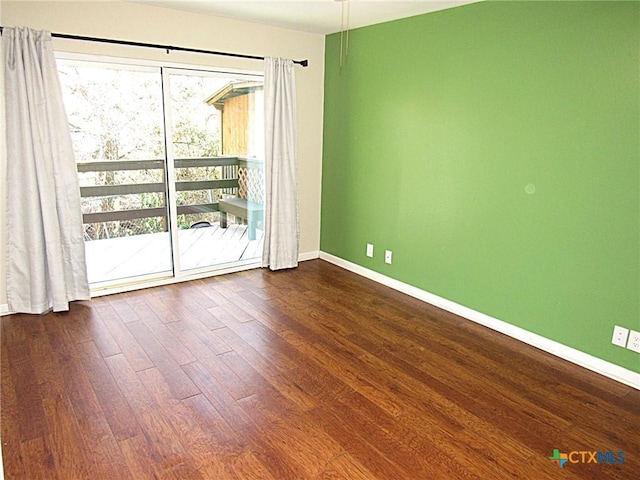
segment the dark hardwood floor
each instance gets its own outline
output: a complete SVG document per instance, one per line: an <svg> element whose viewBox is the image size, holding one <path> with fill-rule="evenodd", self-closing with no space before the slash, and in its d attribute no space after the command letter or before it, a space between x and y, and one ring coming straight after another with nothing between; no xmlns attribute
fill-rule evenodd
<svg viewBox="0 0 640 480"><path fill-rule="evenodd" d="M74 303L69 313L38 316L15 315L2 318L2 447L6 479L292 479L617 479L640 479L640 392L316 259L302 263L298 269L277 273L257 270ZM624 451L624 464L566 463L563 468L549 459L555 449L565 452Z"/></svg>

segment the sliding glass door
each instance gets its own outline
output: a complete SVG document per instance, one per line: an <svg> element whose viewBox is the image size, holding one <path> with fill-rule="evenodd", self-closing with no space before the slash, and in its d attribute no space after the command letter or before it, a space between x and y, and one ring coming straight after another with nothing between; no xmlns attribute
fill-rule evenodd
<svg viewBox="0 0 640 480"><path fill-rule="evenodd" d="M252 262L262 254L262 131L262 79L191 70L74 60L59 60L59 68L72 134L80 182L89 280L94 288L173 275L178 276L242 262Z"/></svg>

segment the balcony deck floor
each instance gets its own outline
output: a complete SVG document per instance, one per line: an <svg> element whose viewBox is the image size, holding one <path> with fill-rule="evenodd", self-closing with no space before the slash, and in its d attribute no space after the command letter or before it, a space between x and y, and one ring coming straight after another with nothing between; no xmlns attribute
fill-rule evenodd
<svg viewBox="0 0 640 480"><path fill-rule="evenodd" d="M85 242L89 283L95 284L120 280L127 281L146 275L172 272L172 258L170 236L168 232L157 233L90 241ZM229 224L228 228L220 228L217 223L209 227L203 228L178 230L178 243L180 255L180 267L182 271L225 264L260 257L262 253L263 231L257 230L257 239L249 241L247 225Z"/></svg>

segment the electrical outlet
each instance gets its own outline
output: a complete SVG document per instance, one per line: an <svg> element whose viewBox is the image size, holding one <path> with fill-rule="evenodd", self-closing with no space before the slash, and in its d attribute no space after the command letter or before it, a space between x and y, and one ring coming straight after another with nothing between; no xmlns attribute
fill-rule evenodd
<svg viewBox="0 0 640 480"><path fill-rule="evenodd" d="M372 244L367 244L366 253L367 257L371 257L371 259L374 255L374 245Z"/></svg>
<svg viewBox="0 0 640 480"><path fill-rule="evenodd" d="M627 349L640 353L640 332L631 330L628 337Z"/></svg>
<svg viewBox="0 0 640 480"><path fill-rule="evenodd" d="M390 264L392 264L392 251L388 250L386 250L385 253L385 263Z"/></svg>
<svg viewBox="0 0 640 480"><path fill-rule="evenodd" d="M629 332L629 330L623 327L615 326L612 339L612 344L623 347L623 349L626 345L627 339Z"/></svg>

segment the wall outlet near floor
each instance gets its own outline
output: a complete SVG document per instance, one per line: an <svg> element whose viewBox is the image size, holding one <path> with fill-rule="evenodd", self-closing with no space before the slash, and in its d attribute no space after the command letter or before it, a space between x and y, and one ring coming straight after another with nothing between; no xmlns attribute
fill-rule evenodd
<svg viewBox="0 0 640 480"><path fill-rule="evenodd" d="M392 264L392 251L388 250L386 250L385 253L385 263L390 264Z"/></svg>
<svg viewBox="0 0 640 480"><path fill-rule="evenodd" d="M612 339L612 344L623 347L623 349L626 345L627 339L629 332L629 330L623 327L619 326L615 326Z"/></svg>
<svg viewBox="0 0 640 480"><path fill-rule="evenodd" d="M629 333L628 338L627 349L640 353L640 332L632 330Z"/></svg>
<svg viewBox="0 0 640 480"><path fill-rule="evenodd" d="M374 245L372 244L367 244L366 253L367 257L371 257L371 259L374 255Z"/></svg>

